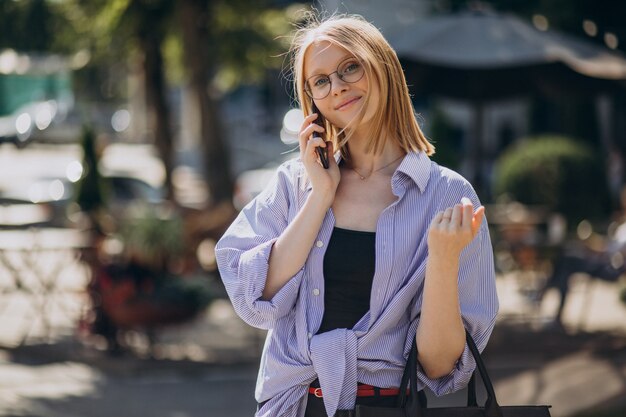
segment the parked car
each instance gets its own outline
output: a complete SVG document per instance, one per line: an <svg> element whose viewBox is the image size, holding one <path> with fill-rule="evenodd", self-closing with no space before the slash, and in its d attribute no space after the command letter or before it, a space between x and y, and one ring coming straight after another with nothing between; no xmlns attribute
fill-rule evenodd
<svg viewBox="0 0 626 417"><path fill-rule="evenodd" d="M16 227L32 225L42 225L54 227L66 227L71 225L70 215L74 204L76 185L66 178L40 178L31 182L28 188L20 187L0 191L0 207L2 207L0 219L0 227ZM119 173L104 174L108 191L108 204L110 212L114 215L118 216L135 203L142 203L155 205L163 202L165 192L141 179ZM16 207L20 208L19 213Z"/></svg>

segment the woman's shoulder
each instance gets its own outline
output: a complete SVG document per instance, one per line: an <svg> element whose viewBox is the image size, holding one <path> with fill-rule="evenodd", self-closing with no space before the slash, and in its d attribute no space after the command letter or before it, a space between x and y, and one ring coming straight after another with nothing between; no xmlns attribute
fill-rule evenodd
<svg viewBox="0 0 626 417"><path fill-rule="evenodd" d="M306 189L307 181L306 171L300 157L298 155L281 162L274 170L273 181L275 185L270 188L277 188L282 189L289 193L298 193Z"/></svg>
<svg viewBox="0 0 626 417"><path fill-rule="evenodd" d="M440 165L432 161L429 185L431 189L430 194L433 199L439 201L441 207L448 207L461 202L461 198L468 197L477 208L481 204L472 185L464 176L449 168Z"/></svg>
<svg viewBox="0 0 626 417"><path fill-rule="evenodd" d="M299 173L305 168L299 155L294 155L283 160L278 167L278 171L283 171L287 173Z"/></svg>
<svg viewBox="0 0 626 417"><path fill-rule="evenodd" d="M297 184L304 179L306 171L305 172L304 166L300 157L295 155L294 157L284 160L277 168L275 173L278 177L282 177L283 180L293 184Z"/></svg>
<svg viewBox="0 0 626 417"><path fill-rule="evenodd" d="M441 165L431 160L431 180L433 180L435 184L440 185L446 185L450 187L471 187L470 182L463 176L459 173L447 167Z"/></svg>
<svg viewBox="0 0 626 417"><path fill-rule="evenodd" d="M429 183L429 187L431 187L431 196L435 199L441 201L441 205L448 206L459 203L462 197L466 197L470 199L476 207L480 202L473 186L464 176L454 170L440 165L433 161L431 167L431 171Z"/></svg>

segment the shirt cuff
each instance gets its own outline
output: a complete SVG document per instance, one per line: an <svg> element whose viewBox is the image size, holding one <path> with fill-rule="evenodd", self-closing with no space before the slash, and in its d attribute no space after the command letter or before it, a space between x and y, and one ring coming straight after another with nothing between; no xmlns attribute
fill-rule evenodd
<svg viewBox="0 0 626 417"><path fill-rule="evenodd" d="M269 300L261 300L267 277L269 266L269 257L273 246L277 239L277 237L243 253L240 259L240 269L244 282L248 283L245 293L245 297L246 303L251 310L265 321L274 321L286 315L294 306L304 271L304 266L292 277L288 280L282 288Z"/></svg>
<svg viewBox="0 0 626 417"><path fill-rule="evenodd" d="M467 385L476 366L476 363L470 350L466 342L465 347L453 370L446 376L436 379L428 378L421 368L418 370L418 374L423 383L437 396L442 396L459 390L463 388Z"/></svg>

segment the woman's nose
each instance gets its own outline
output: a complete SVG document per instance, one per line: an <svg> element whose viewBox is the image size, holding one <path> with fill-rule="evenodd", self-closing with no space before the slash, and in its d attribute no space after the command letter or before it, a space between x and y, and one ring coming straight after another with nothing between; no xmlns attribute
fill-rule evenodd
<svg viewBox="0 0 626 417"><path fill-rule="evenodd" d="M343 80L336 74L333 74L331 80L331 92L332 94L336 94L340 92L345 91L347 86L347 83Z"/></svg>

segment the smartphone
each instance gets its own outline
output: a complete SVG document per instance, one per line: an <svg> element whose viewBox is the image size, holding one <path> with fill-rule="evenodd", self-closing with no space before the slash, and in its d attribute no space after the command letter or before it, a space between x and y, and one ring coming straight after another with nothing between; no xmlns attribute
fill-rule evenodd
<svg viewBox="0 0 626 417"><path fill-rule="evenodd" d="M327 170L329 168L328 147L324 148L318 146L316 149L317 152L323 167ZM312 112L318 114L318 116L313 123L317 124L324 127L324 120L322 114L316 106L314 102L312 102ZM314 131L312 135L314 139L321 136L319 132Z"/></svg>

